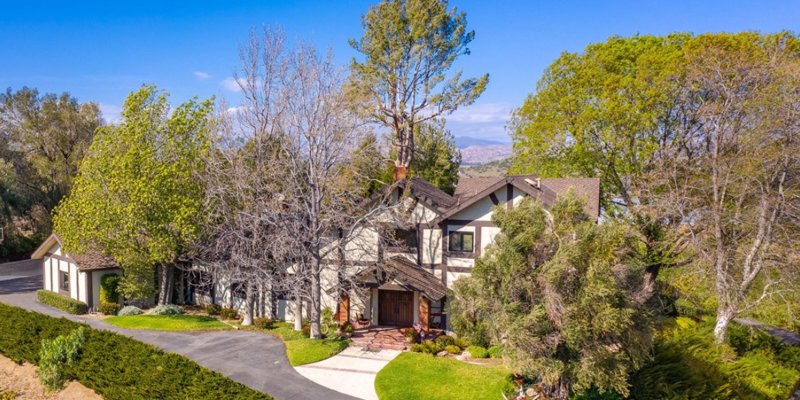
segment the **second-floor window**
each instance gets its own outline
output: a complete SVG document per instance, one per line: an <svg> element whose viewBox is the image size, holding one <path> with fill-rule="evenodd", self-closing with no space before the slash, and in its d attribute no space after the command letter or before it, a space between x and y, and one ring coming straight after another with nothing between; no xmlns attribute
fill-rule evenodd
<svg viewBox="0 0 800 400"><path fill-rule="evenodd" d="M474 232L451 232L448 236L449 246L448 244L449 251L464 252L472 252L474 248Z"/></svg>
<svg viewBox="0 0 800 400"><path fill-rule="evenodd" d="M418 246L417 233L416 229L397 229L394 233L394 238L396 242L396 246L407 248L415 248Z"/></svg>

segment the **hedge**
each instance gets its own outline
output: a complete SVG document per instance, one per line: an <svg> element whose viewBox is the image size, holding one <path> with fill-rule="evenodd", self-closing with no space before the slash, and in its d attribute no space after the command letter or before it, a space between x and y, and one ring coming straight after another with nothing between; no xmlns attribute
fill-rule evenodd
<svg viewBox="0 0 800 400"><path fill-rule="evenodd" d="M76 300L64 295L47 290L37 290L37 298L39 302L61 309L72 314L85 314L88 310L88 306L86 303Z"/></svg>
<svg viewBox="0 0 800 400"><path fill-rule="evenodd" d="M110 273L102 276L100 280L100 285L99 298L101 303L105 302L108 303L119 303L119 297L118 288L121 278L122 277L116 274Z"/></svg>
<svg viewBox="0 0 800 400"><path fill-rule="evenodd" d="M185 357L175 354L163 352L155 347L112 332L89 329L80 359L66 370L67 378L75 379L107 399L139 399L146 398L169 399L220 399L227 398L268 400L272 398L229 379L222 375L202 367ZM85 325L64 319L57 319L0 303L0 353L17 362L25 361L38 364L41 341L68 334L75 329Z"/></svg>

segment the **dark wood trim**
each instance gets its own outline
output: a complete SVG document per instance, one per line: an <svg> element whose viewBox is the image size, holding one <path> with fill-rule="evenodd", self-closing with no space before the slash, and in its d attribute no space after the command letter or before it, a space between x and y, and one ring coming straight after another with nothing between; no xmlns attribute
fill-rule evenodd
<svg viewBox="0 0 800 400"><path fill-rule="evenodd" d="M86 271L86 277L87 299L87 304L90 309L93 307L93 290L92 275L92 271Z"/></svg>
<svg viewBox="0 0 800 400"><path fill-rule="evenodd" d="M494 193L490 193L489 197L493 204L493 205L497 205L499 204L499 200L497 197Z"/></svg>
<svg viewBox="0 0 800 400"><path fill-rule="evenodd" d="M70 263L75 263L77 267L77 263L72 259L68 257L60 255L54 254L52 254L48 256L50 257L59 260L64 261Z"/></svg>
<svg viewBox="0 0 800 400"><path fill-rule="evenodd" d="M391 253L404 253L409 254L414 253L418 253L418 250L419 246L415 247L393 246L386 246L386 252Z"/></svg>
<svg viewBox="0 0 800 400"><path fill-rule="evenodd" d="M444 219L441 223L442 235L442 246L441 251L442 251L441 276L442 283L447 287L447 262L448 244L449 240L448 239L449 235L448 228L448 220Z"/></svg>
<svg viewBox="0 0 800 400"><path fill-rule="evenodd" d="M345 260L344 263L345 266L366 267L373 266L379 263L378 261L371 261L349 260ZM322 260L321 263L323 265L340 265L341 263L340 261L328 260ZM395 251L398 253L410 253L407 251ZM387 249L387 252L396 252Z"/></svg>
<svg viewBox="0 0 800 400"><path fill-rule="evenodd" d="M442 270L442 271L446 270L450 272L454 272L471 273L472 271L472 267L449 266L443 264L437 264L432 267L436 270Z"/></svg>
<svg viewBox="0 0 800 400"><path fill-rule="evenodd" d="M476 253L474 252L465 252L453 251L449 251L446 253L448 257L454 258L475 259L476 257Z"/></svg>
<svg viewBox="0 0 800 400"><path fill-rule="evenodd" d="M42 289L46 290L46 278L47 274L45 272L44 267L45 269L45 264L49 264L49 258L43 258L41 262L42 264L42 282L43 284Z"/></svg>
<svg viewBox="0 0 800 400"><path fill-rule="evenodd" d="M474 220L458 220L452 219L454 220L448 220L448 226L460 226L481 227L495 227L492 221Z"/></svg>
<svg viewBox="0 0 800 400"><path fill-rule="evenodd" d="M56 260L55 271L54 273L53 262L51 259L49 269L50 267L51 281L51 291L55 291L59 290L59 287L57 283L58 281L58 275L57 275L59 272L58 267L58 263Z"/></svg>
<svg viewBox="0 0 800 400"><path fill-rule="evenodd" d="M476 229L475 230L473 247L475 258L477 258L481 256L481 252L482 248L481 243L481 232L482 228L479 226L474 228Z"/></svg>
<svg viewBox="0 0 800 400"><path fill-rule="evenodd" d="M507 210L512 210L513 206L513 190L514 186L509 183L509 184L506 185L506 202Z"/></svg>
<svg viewBox="0 0 800 400"><path fill-rule="evenodd" d="M80 272L76 265L76 299L80 301ZM70 275L71 273L71 267L69 267L70 269Z"/></svg>
<svg viewBox="0 0 800 400"><path fill-rule="evenodd" d="M422 231L420 228L420 224L418 223L416 228L417 240L417 245L416 249L417 257L417 264L420 265L422 264L423 258L422 248L424 244L424 236Z"/></svg>

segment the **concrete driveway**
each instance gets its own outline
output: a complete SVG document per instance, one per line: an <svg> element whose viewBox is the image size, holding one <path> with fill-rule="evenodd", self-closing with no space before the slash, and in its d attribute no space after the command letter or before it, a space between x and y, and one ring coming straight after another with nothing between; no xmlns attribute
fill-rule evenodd
<svg viewBox="0 0 800 400"><path fill-rule="evenodd" d="M328 359L316 363L295 367L298 372L305 377L319 384L345 394L367 400L379 400L374 385L377 373L402 351L396 350L365 351L355 347L351 346L340 353Z"/></svg>
<svg viewBox="0 0 800 400"><path fill-rule="evenodd" d="M87 324L94 328L112 331L158 347L166 351L183 355L203 366L227 376L256 390L264 392L279 400L303 400L307 399L348 400L355 398L319 385L305 378L292 368L285 354L285 347L280 340L267 334L240 331L184 332L172 332L122 329L95 319L71 315L36 301L34 291L42 286L41 274L29 265L0 265L0 302L57 317L62 317ZM346 381L340 385L349 385Z"/></svg>

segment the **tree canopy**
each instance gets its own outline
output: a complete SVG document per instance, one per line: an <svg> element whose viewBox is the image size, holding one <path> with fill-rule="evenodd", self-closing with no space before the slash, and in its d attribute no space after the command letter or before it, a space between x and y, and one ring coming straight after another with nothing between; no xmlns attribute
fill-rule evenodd
<svg viewBox="0 0 800 400"><path fill-rule="evenodd" d="M68 252L78 254L91 250L100 251L114 258L126 271L120 291L130 298L143 298L154 294L153 268L172 265L196 236L199 228L203 188L197 176L209 147L208 132L213 104L211 99L201 102L191 100L172 109L168 105L167 93L160 92L153 86L145 86L129 95L124 104L121 123L99 129L80 168L72 190L55 211L54 224Z"/></svg>
<svg viewBox="0 0 800 400"><path fill-rule="evenodd" d="M527 198L510 210L496 206L491 219L502 230L484 256L477 260L471 276L457 280L454 285L455 296L450 303L451 324L458 334L478 343L501 344L514 369L540 382L542 394L561 399L592 388L628 394L628 374L638 369L647 358L651 345L652 315L649 304L654 291L641 262L641 244L639 235L627 225L610 222L598 225L584 213L582 202L572 195L559 200L548 212L537 202Z"/></svg>
<svg viewBox="0 0 800 400"><path fill-rule="evenodd" d="M448 77L448 72L458 57L469 54L468 44L474 39L474 31L467 31L466 14L449 7L446 0L386 0L374 6L362 17L363 35L360 40L350 40L351 46L363 55L363 60L353 59L351 63L352 76L350 82L351 95L359 101L361 111L374 121L390 129L396 153L395 165L400 174L397 178L404 178L414 156L416 125L423 122L445 116L462 106L471 104L484 90L488 81L488 74L478 78L463 78L460 70Z"/></svg>

